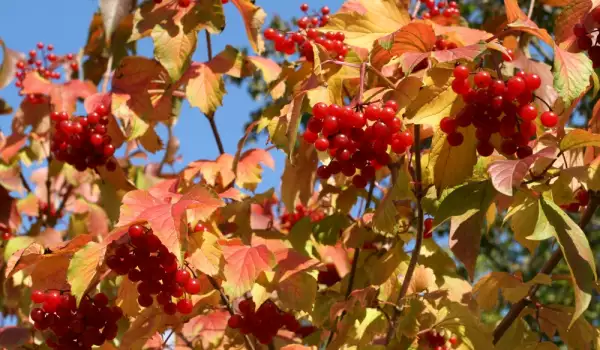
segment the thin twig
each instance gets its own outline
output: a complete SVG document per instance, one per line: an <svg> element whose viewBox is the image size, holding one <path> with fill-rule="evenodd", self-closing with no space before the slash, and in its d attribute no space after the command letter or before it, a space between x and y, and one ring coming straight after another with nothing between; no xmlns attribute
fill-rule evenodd
<svg viewBox="0 0 600 350"><path fill-rule="evenodd" d="M174 329L171 329L171 331L165 339L161 347L161 349L164 349L166 347L167 343L170 338L174 333L175 332Z"/></svg>
<svg viewBox="0 0 600 350"><path fill-rule="evenodd" d="M215 122L214 116L205 115L208 120L212 130L219 152L221 155L225 153L221 138Z"/></svg>
<svg viewBox="0 0 600 350"><path fill-rule="evenodd" d="M207 45L207 49L208 59L209 61L213 59L212 46L211 42L211 38L210 34L206 29L205 32Z"/></svg>
<svg viewBox="0 0 600 350"><path fill-rule="evenodd" d="M417 233L415 247L412 253L411 257L397 300L396 305L400 305L402 300L406 295L416 267L420 253L423 240L424 215L421 200L423 196L422 185L422 170L421 161L420 138L420 125L414 125L414 152L415 158L415 179L414 183L416 200L417 218ZM395 309L388 331L386 338L386 343L388 344L394 336L396 320L397 320L400 314L399 310Z"/></svg>
<svg viewBox="0 0 600 350"><path fill-rule="evenodd" d="M108 89L108 84L110 80L110 74L112 69L113 59L113 55L110 55L107 63L107 67L103 77L102 93L106 93Z"/></svg>
<svg viewBox="0 0 600 350"><path fill-rule="evenodd" d="M351 268L349 275L348 285L345 294L345 298L348 299L353 289L354 279L356 274L360 252L360 248L355 248ZM324 348L327 348L329 346L333 339L335 332L338 323L341 322L346 313L345 309L340 316L335 320L334 325L325 344ZM371 179L370 185L367 198L365 204L363 212L363 215L370 206L373 198L373 193L375 185L374 179Z"/></svg>
<svg viewBox="0 0 600 350"><path fill-rule="evenodd" d="M169 144L171 143L174 136L173 133L173 122L170 122L168 126L168 139L167 144L164 155L159 164L159 167L157 173L160 176L162 174L162 170L167 161L167 157L169 156Z"/></svg>
<svg viewBox="0 0 600 350"><path fill-rule="evenodd" d="M32 193L32 190L22 172L21 170L19 173L19 175L21 180L23 184L28 193Z"/></svg>
<svg viewBox="0 0 600 350"><path fill-rule="evenodd" d="M531 0L530 2L530 6L528 12L528 18L531 19L533 14L533 12L535 5L535 0Z"/></svg>
<svg viewBox="0 0 600 350"><path fill-rule="evenodd" d="M415 5L415 7L412 14L411 13L411 18L415 19L417 15L421 5L421 1L419 0L418 0Z"/></svg>
<svg viewBox="0 0 600 350"><path fill-rule="evenodd" d="M540 284L534 284L529 290L527 295L512 306L510 310L498 325L494 331L493 336L493 343L496 344L519 316L524 308L532 301L540 287ZM593 193L591 200L581 217L579 227L583 230L588 225L600 202L600 199L596 193ZM550 258L546 262L541 269L539 273L542 274L550 275L554 269L562 259L563 255L561 249L556 249Z"/></svg>
<svg viewBox="0 0 600 350"><path fill-rule="evenodd" d="M395 89L396 87L396 85L379 71L380 70L375 69L371 64L367 64L367 68L372 72L374 73L386 83L391 89Z"/></svg>
<svg viewBox="0 0 600 350"><path fill-rule="evenodd" d="M362 63L360 67L360 77L359 90L359 94L357 98L357 105L360 107L363 102L362 100L363 98L365 84L366 68L366 63Z"/></svg>

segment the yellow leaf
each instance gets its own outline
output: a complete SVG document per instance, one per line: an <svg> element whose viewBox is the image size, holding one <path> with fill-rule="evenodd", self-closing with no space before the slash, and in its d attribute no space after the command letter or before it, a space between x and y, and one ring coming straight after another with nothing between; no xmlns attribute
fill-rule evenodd
<svg viewBox="0 0 600 350"><path fill-rule="evenodd" d="M139 313L141 308L137 301L138 292L137 291L137 283L130 281L126 276L121 278L120 279L119 288L117 293L117 297L115 301L115 305L120 307L125 315L129 317L136 317Z"/></svg>
<svg viewBox="0 0 600 350"><path fill-rule="evenodd" d="M221 264L222 252L218 243L218 237L212 233L199 231L190 234L189 247L190 256L186 260L196 269L208 275L213 276L217 275L219 273Z"/></svg>
<svg viewBox="0 0 600 350"><path fill-rule="evenodd" d="M318 287L316 279L308 273L297 273L286 279L283 282L277 283L276 288L279 297L286 309L293 309L305 311L309 313L311 312L315 301Z"/></svg>
<svg viewBox="0 0 600 350"><path fill-rule="evenodd" d="M464 134L464 141L460 146L452 147L446 142L446 134L440 131L436 132L433 139L428 168L433 171L434 179L434 184L439 195L445 189L461 184L473 174L474 167L477 162L475 130L471 125L467 128L458 129Z"/></svg>
<svg viewBox="0 0 600 350"><path fill-rule="evenodd" d="M316 171L318 163L317 153L314 147L301 139L299 148L294 157L293 162L288 159L281 178L281 199L289 213L295 210L296 199L299 199L301 203L306 205L312 194L316 178Z"/></svg>
<svg viewBox="0 0 600 350"><path fill-rule="evenodd" d="M154 54L157 59L169 73L172 80L176 81L180 78L190 62L191 56L195 50L197 43L197 32L193 31L186 33L182 25L176 27L176 30L169 30L157 25L152 31L151 35L154 43Z"/></svg>
<svg viewBox="0 0 600 350"><path fill-rule="evenodd" d="M68 282L71 286L71 293L76 297L78 302L80 301L90 284L98 274L98 268L102 265L106 251L106 245L93 242L90 242L74 255L69 265L67 275Z"/></svg>
<svg viewBox="0 0 600 350"><path fill-rule="evenodd" d="M185 78L189 79L186 88L186 95L192 107L198 107L205 115L213 115L217 108L222 105L223 96L226 92L224 82L221 75L212 71L208 65L201 63L195 63L189 68Z"/></svg>
<svg viewBox="0 0 600 350"><path fill-rule="evenodd" d="M253 1L249 0L232 0L233 4L235 5L242 16L246 30L247 35L251 45L255 52L262 53L264 49L264 41L260 33L260 31L264 23L266 17L266 13L262 8L255 5Z"/></svg>
<svg viewBox="0 0 600 350"><path fill-rule="evenodd" d="M398 6L395 0L358 0L359 6L361 6L361 12L355 11L340 12L332 16L327 26L322 28L323 31L340 31L345 34L347 44L367 49L371 49L374 41L384 36L389 35L410 22L410 17L406 8Z"/></svg>

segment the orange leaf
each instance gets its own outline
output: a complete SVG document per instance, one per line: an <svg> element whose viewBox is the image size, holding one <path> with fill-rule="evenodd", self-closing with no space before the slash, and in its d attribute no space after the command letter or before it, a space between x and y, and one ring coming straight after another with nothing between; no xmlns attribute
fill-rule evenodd
<svg viewBox="0 0 600 350"><path fill-rule="evenodd" d="M187 222L197 220L205 220L218 208L224 204L216 194L202 185L193 186L183 194L176 193L172 188L173 181L163 181L147 191L141 190L131 191L123 197L120 217L117 226L125 226L137 222L148 222L154 233L169 250L180 257L181 249L181 243L187 230ZM190 221L189 215L194 217Z"/></svg>
<svg viewBox="0 0 600 350"><path fill-rule="evenodd" d="M549 45L553 47L554 46L554 42L552 38L546 29L539 28L537 24L530 19L528 17L521 9L518 4L517 0L504 0L505 6L508 23L508 27L532 34L532 35L536 36L547 43Z"/></svg>
<svg viewBox="0 0 600 350"><path fill-rule="evenodd" d="M199 160L190 163L187 168L183 170L183 177L186 181L190 181L199 174L201 175L203 179L208 185L213 186L219 185L226 188L234 179L235 175L232 170L233 157L229 154L222 154L215 161L207 160Z"/></svg>
<svg viewBox="0 0 600 350"><path fill-rule="evenodd" d="M399 57L408 52L419 53L431 52L435 45L436 37L433 29L430 25L423 22L414 22L406 25L394 33L386 37L377 40L373 51L371 60L375 66L382 66L388 62L394 57Z"/></svg>
<svg viewBox="0 0 600 350"><path fill-rule="evenodd" d="M236 179L236 184L241 187L247 188L252 190L256 189L256 185L261 181L262 168L260 164L262 164L274 170L275 165L272 156L265 149L251 149L244 153L237 164Z"/></svg>
<svg viewBox="0 0 600 350"><path fill-rule="evenodd" d="M232 0L233 4L235 5L242 16L248 38L254 51L260 54L264 51L264 41L260 33L261 28L267 15L263 9L255 5L253 1L249 0Z"/></svg>
<svg viewBox="0 0 600 350"><path fill-rule="evenodd" d="M96 92L95 86L90 82L86 82L79 80L71 80L62 84L55 84L41 77L37 72L28 73L23 81L23 94L40 94L49 96L54 109L60 111L65 111L71 114L75 112L76 107L76 103L79 98L84 99Z"/></svg>
<svg viewBox="0 0 600 350"><path fill-rule="evenodd" d="M240 239L233 239L231 240L221 240L220 243L225 261L224 274L226 280L223 284L225 291L233 298L241 296L252 287L261 272L271 270L275 263L275 259L273 253L269 251L266 245L262 244L254 246L250 246L244 245Z"/></svg>
<svg viewBox="0 0 600 350"><path fill-rule="evenodd" d="M576 38L573 32L573 28L575 24L581 23L585 15L591 10L593 5L591 0L571 0L568 4L560 13L555 22L555 35L556 41L559 45L567 41L571 44L576 43Z"/></svg>

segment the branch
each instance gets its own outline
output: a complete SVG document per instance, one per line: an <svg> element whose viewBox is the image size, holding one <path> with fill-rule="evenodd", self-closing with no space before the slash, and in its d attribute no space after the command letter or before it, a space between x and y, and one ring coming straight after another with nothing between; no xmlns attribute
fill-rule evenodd
<svg viewBox="0 0 600 350"><path fill-rule="evenodd" d="M400 305L402 299L405 297L416 267L420 253L423 240L424 216L421 200L423 196L422 185L422 172L421 161L420 138L420 125L414 125L414 138L415 172L415 180L414 182L416 199L417 219L417 233L415 247L412 253L410 261L397 300L396 305ZM399 309L395 309L388 331L386 338L386 343L389 343L394 336L395 330L395 325L400 313Z"/></svg>
<svg viewBox="0 0 600 350"><path fill-rule="evenodd" d="M161 347L161 349L162 349L166 348L167 344L167 343L170 338L174 333L175 332L174 329L171 329L171 331L165 339Z"/></svg>
<svg viewBox="0 0 600 350"><path fill-rule="evenodd" d="M217 127L214 119L214 115L204 115L208 120L212 130L219 151L221 155L225 153L222 141ZM211 39L210 33L205 30L208 58L209 61L213 59Z"/></svg>
<svg viewBox="0 0 600 350"><path fill-rule="evenodd" d="M528 15L527 15L529 19L531 19L533 14L533 12L535 5L535 0L530 0L530 6L528 11Z"/></svg>
<svg viewBox="0 0 600 350"><path fill-rule="evenodd" d="M23 184L23 185L28 192L28 193L32 193L32 190L27 181L22 171L20 171L19 174L21 180Z"/></svg>
<svg viewBox="0 0 600 350"><path fill-rule="evenodd" d="M411 16L412 19L416 18L417 15L421 5L421 1L419 0L416 1L415 7Z"/></svg>
<svg viewBox="0 0 600 350"><path fill-rule="evenodd" d="M111 55L110 55L107 63L107 67L103 77L104 82L103 80L102 91L104 93L106 93L108 89L108 85L110 78L110 73L112 69L113 60L113 56Z"/></svg>
<svg viewBox="0 0 600 350"><path fill-rule="evenodd" d="M394 83L386 77L378 70L374 68L371 64L367 63L367 67L370 71L374 73L386 83L391 89L395 89L396 87Z"/></svg>
<svg viewBox="0 0 600 350"><path fill-rule="evenodd" d="M504 334L521 313L524 308L532 301L541 285L535 284L530 289L527 295L512 306L510 310L498 325L494 331L493 336L493 343L496 344L501 339ZM579 226L582 230L587 226L600 203L600 199L596 193L594 193L588 206L582 215L580 221ZM554 269L562 259L563 255L561 249L557 249L542 267L539 273L550 275Z"/></svg>

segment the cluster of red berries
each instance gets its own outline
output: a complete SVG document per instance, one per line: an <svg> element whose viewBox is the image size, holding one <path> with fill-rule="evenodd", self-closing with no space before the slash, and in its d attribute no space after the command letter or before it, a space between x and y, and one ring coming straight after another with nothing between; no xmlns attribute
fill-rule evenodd
<svg viewBox="0 0 600 350"><path fill-rule="evenodd" d="M575 192L575 200L577 201L568 204L562 205L561 204L561 208L567 211L575 213L579 211L581 207L586 207L589 203L590 199L590 195L588 191L583 188L581 188Z"/></svg>
<svg viewBox="0 0 600 350"><path fill-rule="evenodd" d="M590 58L593 64L593 68L597 68L600 67L600 44L597 37L596 38L595 43L592 39L592 32L598 32L598 27L588 33L588 31L583 23L577 23L573 28L573 32L577 39L577 45L581 51L587 51ZM594 22L600 26L600 7L596 7L590 14Z"/></svg>
<svg viewBox="0 0 600 350"><path fill-rule="evenodd" d="M239 329L242 334L253 334L261 344L269 344L276 335L279 330L284 327L288 330L295 333L300 329L300 324L293 314L281 311L271 300L267 300L255 311L255 303L250 299L244 299L237 305L240 313L232 315L228 321L228 326L233 329Z"/></svg>
<svg viewBox="0 0 600 350"><path fill-rule="evenodd" d="M297 24L300 30L296 32L286 33L280 32L273 28L269 28L265 30L264 35L266 39L274 42L275 50L290 55L294 54L297 49L301 56L305 57L307 61L314 62L314 54L311 43L312 42L319 44L325 48L330 55L338 60L343 61L349 50L348 46L344 43L345 39L344 33L340 32L333 32L321 33L315 28L325 26L329 20L329 15L330 9L326 6L321 9L322 17L317 15L310 17L307 15L299 19ZM301 4L301 10L306 14L308 10L308 4Z"/></svg>
<svg viewBox="0 0 600 350"><path fill-rule="evenodd" d="M318 275L317 280L319 284L324 284L329 287L335 284L341 280L341 278L339 274L335 265L330 263L325 265L326 269L327 270L323 270L319 271Z"/></svg>
<svg viewBox="0 0 600 350"><path fill-rule="evenodd" d="M459 341L456 336L452 335L448 332L444 330L443 332L436 332L435 330L431 330L427 332L420 339L420 344L427 347L427 349L438 350L449 350L453 348L456 348L459 343Z"/></svg>
<svg viewBox="0 0 600 350"><path fill-rule="evenodd" d="M494 80L489 72L481 70L474 74L470 80L471 71L466 66L460 65L454 69L453 74L455 78L452 83L453 90L462 97L467 106L454 117L446 117L441 120L440 125L441 130L447 134L447 141L450 146L458 146L462 144L464 139L463 134L459 131L460 127L465 128L472 124L477 129L476 136L478 140L477 151L481 156L488 157L494 152L494 146L489 142L492 134L499 133L503 140L499 151L508 156L515 154L521 159L531 155L533 151L528 144L531 138L536 135L536 125L534 121L538 116L538 111L532 102L534 97L533 92L541 86L541 80L539 76L521 71L506 81ZM540 120L545 127L554 127L558 121L558 116L551 111L541 113Z"/></svg>
<svg viewBox="0 0 600 350"><path fill-rule="evenodd" d="M49 330L52 335L46 339L46 344L53 349L91 349L94 344L98 346L117 337L118 330L117 322L123 315L121 308L114 306L108 306L109 301L106 295L102 293L98 293L91 298L85 295L77 307L76 299L73 295L55 290L44 292L38 290L32 292L31 299L35 304L42 304L41 307L32 308L30 315L36 329L43 331Z"/></svg>
<svg viewBox="0 0 600 350"><path fill-rule="evenodd" d="M435 0L427 0L423 2L427 6L428 11L423 12L421 15L423 19L429 19L434 18L438 16L442 16L447 18L456 17L460 17L460 11L458 5L456 1L451 1L447 3L446 1L439 1L436 6Z"/></svg>
<svg viewBox="0 0 600 350"><path fill-rule="evenodd" d="M106 263L109 268L119 275L126 275L131 282L137 283L138 299L138 304L143 307L150 307L154 302L154 296L156 296L156 302L163 306L164 313L171 315L176 313L187 314L191 313L193 307L192 300L183 296L187 294L192 295L200 292L201 284L199 280L191 276L189 272L184 269L178 269L177 257L166 248L152 230L136 224L129 227L128 232L131 244L122 244L115 249L115 254L108 257ZM173 298L178 299L175 304Z"/></svg>
<svg viewBox="0 0 600 350"><path fill-rule="evenodd" d="M402 121L395 116L399 106L395 101L389 100L381 107L375 104L369 104L365 109L364 113L354 110L348 106L341 107L335 104L329 105L322 103L315 104L312 109L313 115L308 121L307 128L303 135L304 141L314 145L318 151L328 151L333 160L328 164L320 166L317 171L317 176L322 179L326 179L333 175L340 173L352 178L353 185L358 188L365 188L369 180L374 178L376 169L388 165L391 159L388 150L388 146L397 154L404 153L413 143L413 138L410 133L402 130ZM360 174L355 176L356 170L360 170Z"/></svg>
<svg viewBox="0 0 600 350"><path fill-rule="evenodd" d="M310 217L311 222L317 222L325 218L325 214L322 210L318 209L314 209L306 208L303 204L299 204L295 206L295 211L291 213L284 213L281 217L281 228L290 231L298 221L307 216Z"/></svg>
<svg viewBox="0 0 600 350"><path fill-rule="evenodd" d="M61 74L55 70L60 67L60 63L69 63L71 69L75 71L78 70L78 63L74 59L74 54L68 54L60 57L53 53L54 47L52 44L45 45L41 42L37 44L36 49L30 50L26 61L18 61L16 64L17 71L15 74L16 78L15 87L23 90L23 81L28 73L36 72L42 77L46 79L61 79ZM43 95L35 94L29 94L25 97L30 103L37 104L44 103L46 100Z"/></svg>
<svg viewBox="0 0 600 350"><path fill-rule="evenodd" d="M111 138L107 133L107 126L109 122L109 109L104 105L98 105L93 112L88 114L87 117L80 117L74 116L72 119L67 112L52 112L50 116L53 122L54 128L52 135L51 150L56 159L72 165L79 171L83 171L89 168L95 168L99 166L105 165L108 171L112 171L116 169L116 163L110 159L113 155L115 151L115 147L111 143Z"/></svg>

